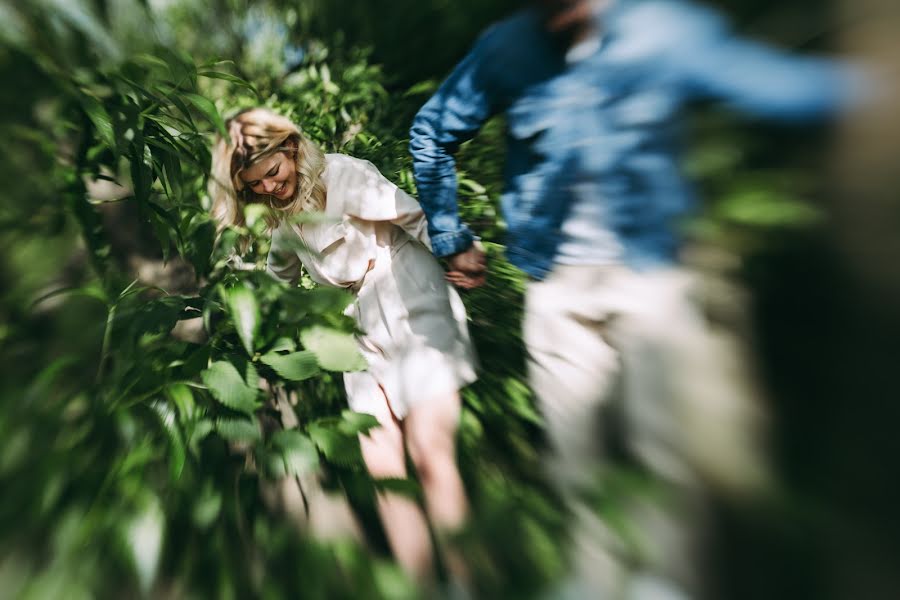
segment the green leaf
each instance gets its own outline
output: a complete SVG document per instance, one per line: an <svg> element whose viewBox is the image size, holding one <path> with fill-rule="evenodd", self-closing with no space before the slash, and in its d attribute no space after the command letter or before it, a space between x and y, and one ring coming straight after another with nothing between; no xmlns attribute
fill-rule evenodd
<svg viewBox="0 0 900 600"><path fill-rule="evenodd" d="M205 71L198 71L197 75L204 77L218 79L230 82L250 90L257 98L261 98L257 88L247 81L241 78L231 74L218 71L203 70Z"/></svg>
<svg viewBox="0 0 900 600"><path fill-rule="evenodd" d="M254 341L259 325L259 308L253 291L243 285L238 285L225 291L223 295L240 338L248 355L253 355Z"/></svg>
<svg viewBox="0 0 900 600"><path fill-rule="evenodd" d="M800 227L813 225L822 221L822 213L811 205L771 190L750 188L734 193L721 202L715 212L724 219L740 225L755 227Z"/></svg>
<svg viewBox="0 0 900 600"><path fill-rule="evenodd" d="M359 351L356 339L353 335L334 329L321 326L314 326L301 332L300 337L304 346L315 354L320 366L324 369L335 371L358 371L363 370L367 367L367 363Z"/></svg>
<svg viewBox="0 0 900 600"><path fill-rule="evenodd" d="M236 368L242 368L243 372L244 380L248 387L255 389L258 385L260 378L255 364L250 360L243 357L237 356L233 364L235 364Z"/></svg>
<svg viewBox="0 0 900 600"><path fill-rule="evenodd" d="M232 442L253 443L260 440L262 437L258 422L244 419L225 419L223 418L216 421L216 432L223 438Z"/></svg>
<svg viewBox="0 0 900 600"><path fill-rule="evenodd" d="M224 122L216 107L212 101L198 94L192 93L185 93L184 96L216 127L221 135L227 137L227 133Z"/></svg>
<svg viewBox="0 0 900 600"><path fill-rule="evenodd" d="M319 456L316 446L309 437L296 430L282 430L275 433L272 437L272 446L281 453L287 473L291 475L300 475L314 470L319 467Z"/></svg>
<svg viewBox="0 0 900 600"><path fill-rule="evenodd" d="M193 418L196 410L196 405L191 388L183 383L172 383L166 389L166 394L170 400L177 408L180 421L184 422Z"/></svg>
<svg viewBox="0 0 900 600"><path fill-rule="evenodd" d="M158 499L153 495L148 494L144 501L144 508L127 523L125 534L133 563L137 574L140 587L144 594L148 593L156 577L163 544L165 521L165 516Z"/></svg>
<svg viewBox="0 0 900 600"><path fill-rule="evenodd" d="M190 236L190 244L188 248L188 257L195 270L197 277L202 277L208 274L211 264L211 257L215 242L216 233L214 224L209 220L205 220L195 228Z"/></svg>
<svg viewBox="0 0 900 600"><path fill-rule="evenodd" d="M198 421L189 435L189 447L191 452L196 456L199 452L199 444L204 439L214 430L214 423L206 418Z"/></svg>
<svg viewBox="0 0 900 600"><path fill-rule="evenodd" d="M251 415L257 407L256 403L257 389L248 386L234 365L225 361L217 361L201 373L201 378L215 399L227 407Z"/></svg>
<svg viewBox="0 0 900 600"><path fill-rule="evenodd" d="M116 146L111 117L102 104L97 99L86 95L82 97L82 105L86 113L93 124L102 142L110 149L115 150Z"/></svg>
<svg viewBox="0 0 900 600"><path fill-rule="evenodd" d="M304 314L310 313L317 314L332 314L341 312L354 301L354 296L345 290L338 288L324 286L311 289L293 288L282 294L281 300L290 312Z"/></svg>
<svg viewBox="0 0 900 600"><path fill-rule="evenodd" d="M139 129L136 129L134 140L129 147L129 159L132 184L135 198L140 205L144 205L149 201L151 190L153 175L152 168L145 159L146 153L146 146L144 145L143 136Z"/></svg>
<svg viewBox="0 0 900 600"><path fill-rule="evenodd" d="M160 58L151 54L145 53L140 53L133 56L131 60L136 63L151 67L157 67L168 72L169 68L169 64Z"/></svg>
<svg viewBox="0 0 900 600"><path fill-rule="evenodd" d="M259 225L265 227L265 217L271 213L270 209L265 205L261 203L252 203L244 206L244 218L246 227L252 230L256 228Z"/></svg>
<svg viewBox="0 0 900 600"><path fill-rule="evenodd" d="M288 476L288 474L284 459L280 452L266 448L256 447L254 454L254 459L257 465L267 477L274 479L282 479Z"/></svg>
<svg viewBox="0 0 900 600"><path fill-rule="evenodd" d="M75 286L59 288L43 295L33 301L32 308L49 299L62 294L71 294L75 296L81 296L95 299L105 304L109 301L105 291L100 287L98 283L94 282L83 286Z"/></svg>
<svg viewBox="0 0 900 600"><path fill-rule="evenodd" d="M177 481L180 477L186 461L186 451L185 444L182 438L181 432L178 427L175 411L172 410L171 406L163 402L154 402L151 406L158 416L168 436L169 440L170 459L169 463L170 469L170 474L172 481Z"/></svg>
<svg viewBox="0 0 900 600"><path fill-rule="evenodd" d="M394 493L414 499L418 498L422 495L421 487L415 480L407 478L386 478L382 479L374 479L373 483L376 489L381 492Z"/></svg>
<svg viewBox="0 0 900 600"><path fill-rule="evenodd" d="M380 425L376 417L370 414L356 412L349 410L344 410L341 415L342 419L340 430L350 435L354 435L360 433L364 433L373 428L379 427Z"/></svg>
<svg viewBox="0 0 900 600"><path fill-rule="evenodd" d="M436 90L439 84L438 80L429 79L415 84L408 89L403 95L408 96L431 94Z"/></svg>
<svg viewBox="0 0 900 600"><path fill-rule="evenodd" d="M208 481L201 494L193 508L192 515L194 523L201 529L205 529L211 525L220 514L223 500L221 495Z"/></svg>
<svg viewBox="0 0 900 600"><path fill-rule="evenodd" d="M279 354L275 352L271 352L261 357L261 361L274 369L283 378L294 381L301 381L309 378L319 373L318 362L314 353L307 351L301 351L283 355Z"/></svg>
<svg viewBox="0 0 900 600"><path fill-rule="evenodd" d="M270 349L270 353L275 352L292 352L296 350L296 343L291 338L283 337L279 338L275 341Z"/></svg>
<svg viewBox="0 0 900 600"><path fill-rule="evenodd" d="M335 419L321 419L308 425L308 432L310 437L321 452L332 463L351 468L362 468L363 460L357 435L348 435L338 429L339 421Z"/></svg>
<svg viewBox="0 0 900 600"><path fill-rule="evenodd" d="M479 195L486 193L486 188L477 182L471 179L465 178L459 178L459 186L462 187L468 188L472 194Z"/></svg>
<svg viewBox="0 0 900 600"><path fill-rule="evenodd" d="M144 302L136 310L132 326L138 335L142 333L168 333L184 315L185 303L183 296L167 296Z"/></svg>

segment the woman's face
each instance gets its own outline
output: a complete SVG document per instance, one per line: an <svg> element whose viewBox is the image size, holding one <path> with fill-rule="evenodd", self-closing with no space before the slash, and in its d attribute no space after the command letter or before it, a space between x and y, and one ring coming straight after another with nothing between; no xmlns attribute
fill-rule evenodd
<svg viewBox="0 0 900 600"><path fill-rule="evenodd" d="M294 196L297 186L297 172L291 153L280 151L255 163L241 172L240 177L248 188L257 195L270 195L280 200L289 200Z"/></svg>

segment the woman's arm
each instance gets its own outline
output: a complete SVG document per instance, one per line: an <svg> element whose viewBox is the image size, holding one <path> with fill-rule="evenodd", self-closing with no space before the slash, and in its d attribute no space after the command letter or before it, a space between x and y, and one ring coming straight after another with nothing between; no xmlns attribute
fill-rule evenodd
<svg viewBox="0 0 900 600"><path fill-rule="evenodd" d="M358 159L351 159L350 172L344 182L347 187L345 212L350 216L369 221L389 221L399 226L431 250L431 244L427 230L427 222L421 206L415 199L385 177L380 172L371 162Z"/></svg>
<svg viewBox="0 0 900 600"><path fill-rule="evenodd" d="M280 281L292 284L298 280L300 273L301 261L292 247L282 226L273 231L270 250L267 257L266 272Z"/></svg>

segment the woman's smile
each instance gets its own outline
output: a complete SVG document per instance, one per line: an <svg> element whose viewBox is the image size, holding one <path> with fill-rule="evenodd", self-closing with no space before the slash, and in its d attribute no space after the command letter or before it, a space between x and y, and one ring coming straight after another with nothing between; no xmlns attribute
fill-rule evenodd
<svg viewBox="0 0 900 600"><path fill-rule="evenodd" d="M259 161L244 170L240 176L246 186L256 194L270 196L282 201L288 201L295 193L297 186L297 174L291 157L286 152L278 152L269 157Z"/></svg>

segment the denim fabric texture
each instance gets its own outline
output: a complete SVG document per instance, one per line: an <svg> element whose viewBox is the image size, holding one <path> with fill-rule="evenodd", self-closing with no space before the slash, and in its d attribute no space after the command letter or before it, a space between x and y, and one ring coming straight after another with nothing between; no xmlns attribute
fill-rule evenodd
<svg viewBox="0 0 900 600"><path fill-rule="evenodd" d="M538 12L526 9L489 28L414 118L410 143L419 198L427 216L434 253L442 257L468 249L474 236L459 219L454 155L460 144L472 138L493 114L506 114L508 150L501 206L508 227L506 243L509 260L538 280L551 270L561 236L560 229L578 188L589 182L603 206L604 220L622 249L621 261L635 268L672 263L680 246L674 225L691 208L693 195L678 166L678 111L693 100L717 100L746 115L774 120L801 121L824 117L851 103L858 77L856 69L832 60L794 55L733 35L720 15L704 7L675 0L618 0L597 17L601 44L588 56L568 64L565 45L544 30Z"/></svg>

